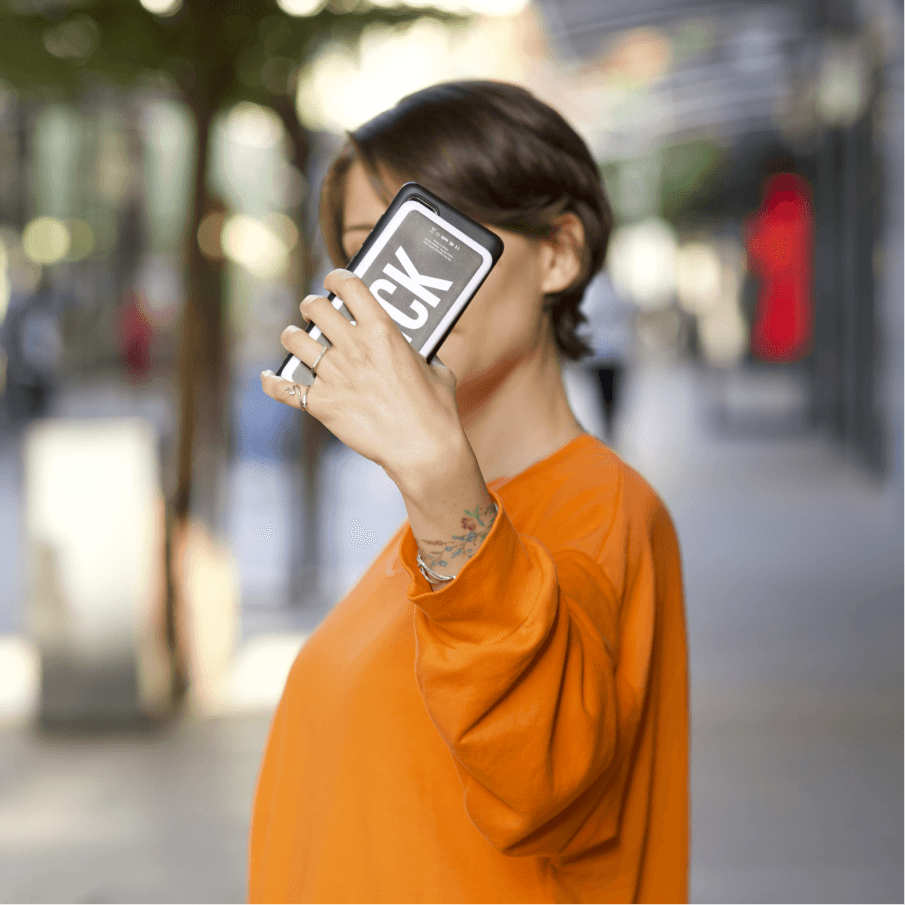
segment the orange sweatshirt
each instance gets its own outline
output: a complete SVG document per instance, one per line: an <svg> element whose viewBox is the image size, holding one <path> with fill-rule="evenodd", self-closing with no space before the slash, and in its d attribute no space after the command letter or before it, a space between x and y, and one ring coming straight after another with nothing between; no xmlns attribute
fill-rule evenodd
<svg viewBox="0 0 905 905"><path fill-rule="evenodd" d="M595 437L584 433L516 476L487 484L499 512L487 537L452 582L434 592L416 567L416 541L406 520L359 582L310 637L292 667L270 730L256 792L250 838L250 902L687 902L689 839L687 656L680 557L674 526L662 502L640 476Z"/></svg>

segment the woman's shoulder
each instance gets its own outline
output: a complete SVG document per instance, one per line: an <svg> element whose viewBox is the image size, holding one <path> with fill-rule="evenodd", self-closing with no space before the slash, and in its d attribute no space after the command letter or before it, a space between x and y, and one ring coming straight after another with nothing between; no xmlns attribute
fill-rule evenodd
<svg viewBox="0 0 905 905"><path fill-rule="evenodd" d="M504 501L518 533L532 537L544 545L556 560L558 569L576 568L589 574L601 571L619 599L624 595L630 573L638 564L658 556L663 543L672 548L671 524L663 502L647 480L612 449L593 435L585 435L572 443L542 468L536 469L516 488L503 489Z"/></svg>
<svg viewBox="0 0 905 905"><path fill-rule="evenodd" d="M585 433L566 447L564 455L550 462L550 468L543 474L537 476L539 481L560 491L564 500L570 498L592 502L610 501L635 507L658 508L664 505L659 495L645 477L629 464L614 450L594 435Z"/></svg>
<svg viewBox="0 0 905 905"><path fill-rule="evenodd" d="M563 535L574 537L590 532L602 537L616 530L618 534L632 526L643 527L670 518L663 500L645 477L629 464L615 451L593 435L585 434L568 454L558 459L545 474L537 476L534 489L543 505L547 517L564 529Z"/></svg>

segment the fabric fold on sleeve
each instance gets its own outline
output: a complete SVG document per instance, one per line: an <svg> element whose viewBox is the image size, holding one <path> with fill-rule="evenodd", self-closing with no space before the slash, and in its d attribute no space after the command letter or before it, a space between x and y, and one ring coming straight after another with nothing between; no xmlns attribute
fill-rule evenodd
<svg viewBox="0 0 905 905"><path fill-rule="evenodd" d="M517 533L497 493L490 492L500 509L490 533L453 581L434 592L416 567L416 543L409 528L402 540L401 558L410 575L409 599L415 604L416 678L428 713L451 752L465 792L465 808L472 821L493 846L506 855L558 857L575 855L617 834L646 683L650 646L635 643L632 658L642 660L635 685L619 674L620 598L598 562L572 546L551 551L535 537ZM644 580L634 586L641 594L638 603L649 616L652 586Z"/></svg>

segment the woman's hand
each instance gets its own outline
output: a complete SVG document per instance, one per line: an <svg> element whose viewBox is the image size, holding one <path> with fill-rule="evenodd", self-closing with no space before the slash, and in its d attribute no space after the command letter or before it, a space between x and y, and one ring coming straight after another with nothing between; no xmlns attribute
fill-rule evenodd
<svg viewBox="0 0 905 905"><path fill-rule="evenodd" d="M423 476L443 463L445 451L465 438L457 410L455 375L436 357L431 365L409 345L385 310L358 277L345 270L333 270L323 284L345 303L356 323L352 325L324 296L307 296L299 306L306 321L313 321L332 344L320 360L313 385L308 389L307 410L347 446L383 467L394 482L409 475ZM310 367L325 347L297 326L284 329L280 340L287 350ZM267 371L262 374L262 388L271 398L300 409L302 392L288 392L296 385Z"/></svg>

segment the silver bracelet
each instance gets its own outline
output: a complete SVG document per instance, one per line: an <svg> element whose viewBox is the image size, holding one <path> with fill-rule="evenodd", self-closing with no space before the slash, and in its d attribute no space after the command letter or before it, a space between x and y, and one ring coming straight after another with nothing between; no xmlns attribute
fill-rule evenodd
<svg viewBox="0 0 905 905"><path fill-rule="evenodd" d="M441 582L454 580L455 576L444 576L432 571L424 562L419 549L416 555L416 561L423 576L430 582L432 580Z"/></svg>
<svg viewBox="0 0 905 905"><path fill-rule="evenodd" d="M424 562L419 547L416 554L416 561L423 576L430 582L432 580L440 582L451 581L457 576L447 576L438 574L429 568ZM498 506L494 502L494 518L498 513Z"/></svg>

